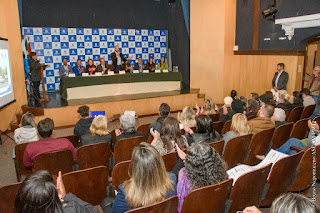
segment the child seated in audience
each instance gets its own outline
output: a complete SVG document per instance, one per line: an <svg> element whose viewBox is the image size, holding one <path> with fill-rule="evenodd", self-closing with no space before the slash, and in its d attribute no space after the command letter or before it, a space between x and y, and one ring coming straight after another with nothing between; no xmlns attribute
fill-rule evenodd
<svg viewBox="0 0 320 213"><path fill-rule="evenodd" d="M191 145L185 154L177 145L178 154L181 159L185 161L185 168L182 168L179 173L177 189L177 193L179 200L178 208L178 212L180 212L183 204L184 199L190 191L194 189L219 183L229 178L226 172L225 165L219 154L212 148L206 143L202 142L198 142Z"/></svg>
<svg viewBox="0 0 320 213"><path fill-rule="evenodd" d="M134 137L139 136L143 136L143 133L139 131L137 131L136 127L136 123L135 118L133 115L129 114L124 114L120 116L120 123L121 129L116 129L115 131L116 137L116 141L120 140L121 139Z"/></svg>
<svg viewBox="0 0 320 213"><path fill-rule="evenodd" d="M42 138L40 140L33 142L28 143L25 150L23 158L23 162L26 167L32 167L34 164L35 160L37 156L44 153L55 152L65 150L70 150L72 153L74 162L76 162L76 150L73 145L68 139L64 138L55 138L51 137L54 129L54 124L53 120L49 118L46 118L40 121L39 122L37 128L39 134Z"/></svg>
<svg viewBox="0 0 320 213"><path fill-rule="evenodd" d="M87 213L99 213L98 209L90 204L83 201L71 193L66 193L62 178L60 172L55 185L52 177L48 171L41 170L34 173L28 176L23 182L18 192L15 203L14 212L17 213L59 213L72 213L76 212Z"/></svg>
<svg viewBox="0 0 320 213"><path fill-rule="evenodd" d="M149 125L145 140L147 141L150 135L150 130L152 127L154 132L155 130L159 132L163 122L165 119L170 113L170 106L166 103L162 103L159 108L159 113L160 117L158 117L156 121L153 123Z"/></svg>
<svg viewBox="0 0 320 213"><path fill-rule="evenodd" d="M196 126L195 116L195 112L191 107L187 106L185 107L184 107L181 113L179 112L178 112L177 118L181 125L180 126L181 130L182 129L182 125L186 125L191 128Z"/></svg>
<svg viewBox="0 0 320 213"><path fill-rule="evenodd" d="M160 130L160 134L155 130L151 129L150 132L153 137L153 140L151 144L153 145L160 154L161 156L168 153L175 151L175 147L176 143L181 149L184 149L188 147L188 144L186 139L184 135L183 136L179 127L179 123L177 119L172 117L167 117L164 121L162 125Z"/></svg>
<svg viewBox="0 0 320 213"><path fill-rule="evenodd" d="M189 145L190 145L195 142L199 142L200 141L208 143L220 140L221 138L220 134L214 130L213 125L212 119L207 115L199 115L196 119L197 124L196 131L195 133L190 127L184 126L185 134L186 137Z"/></svg>
<svg viewBox="0 0 320 213"><path fill-rule="evenodd" d="M246 135L251 133L247 118L244 114L240 113L237 113L232 117L232 121L230 129L231 130L224 134L222 139L225 141L224 148L229 140L238 136Z"/></svg>
<svg viewBox="0 0 320 213"><path fill-rule="evenodd" d="M312 131L309 131L309 133L308 138L300 140L295 138L291 138L278 149L276 150L285 154L291 155L296 153L296 151L290 149L291 146L295 146L302 149L306 149L310 148L313 144L312 135ZM315 138L315 146L320 145L320 134L318 122L309 120L308 122L308 126L310 130L313 128L314 128Z"/></svg>
<svg viewBox="0 0 320 213"><path fill-rule="evenodd" d="M90 118L89 115L89 107L85 105L84 106L80 106L77 112L78 112L81 117L79 121L76 124L74 130L74 135L76 135L80 140L83 135L88 134L90 133L89 129L91 125L94 118Z"/></svg>
<svg viewBox="0 0 320 213"><path fill-rule="evenodd" d="M111 135L108 130L108 122L106 117L101 115L99 115L93 119L92 123L89 129L90 133L82 136L81 139L81 145L87 145L102 142L109 142L111 145Z"/></svg>
<svg viewBox="0 0 320 213"><path fill-rule="evenodd" d="M134 148L129 168L130 179L121 184L115 198L112 208L112 213L122 213L135 208L151 205L176 195L176 176L171 173L167 173L164 162L158 151L150 144L143 142Z"/></svg>
<svg viewBox="0 0 320 213"><path fill-rule="evenodd" d="M209 115L216 114L215 108L214 107L214 103L209 99L205 99L204 104L204 106L200 108L197 104L196 107L197 111L195 116L198 117L196 116L203 115Z"/></svg>
<svg viewBox="0 0 320 213"><path fill-rule="evenodd" d="M295 193L288 193L286 194L280 195L279 197L274 200L270 209L270 213L320 213L320 208L313 204L312 200L305 196L306 195ZM253 206L244 209L243 212L248 213L262 213L257 207Z"/></svg>
<svg viewBox="0 0 320 213"><path fill-rule="evenodd" d="M31 142L39 140L38 131L37 133L36 125L34 120L34 116L32 113L28 112L26 112L26 113L22 115L21 121L19 127L14 132L14 138L16 143L18 144Z"/></svg>

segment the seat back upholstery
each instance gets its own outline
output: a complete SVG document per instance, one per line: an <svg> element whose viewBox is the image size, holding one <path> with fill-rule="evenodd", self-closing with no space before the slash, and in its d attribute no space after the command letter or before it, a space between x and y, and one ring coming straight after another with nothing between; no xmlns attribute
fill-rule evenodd
<svg viewBox="0 0 320 213"><path fill-rule="evenodd" d="M257 156L255 155L265 155L268 151L270 147L272 137L275 129L273 128L265 130L264 130L257 133L253 135L253 136L250 143L250 153L248 159L247 159L245 164L251 165L255 165L259 163L261 161L255 157Z"/></svg>
<svg viewBox="0 0 320 213"><path fill-rule="evenodd" d="M231 191L229 198L232 202L228 213L234 213L238 211L242 211L244 209L249 206L259 206L264 190L267 180L272 164L263 167L244 174L237 179Z"/></svg>
<svg viewBox="0 0 320 213"><path fill-rule="evenodd" d="M233 179L229 179L220 183L195 189L190 192L185 198L182 207L181 212L184 213L194 212L203 213L209 212L222 213L224 212L225 205L230 193L232 186Z"/></svg>
<svg viewBox="0 0 320 213"><path fill-rule="evenodd" d="M144 124L139 126L137 129L137 131L141 131L143 133L144 139L146 137L148 129L150 124L148 123L149 124Z"/></svg>
<svg viewBox="0 0 320 213"><path fill-rule="evenodd" d="M291 123L287 123L279 126L275 129L271 142L272 142L272 149L277 149L281 147L289 138L290 134L294 124L292 121Z"/></svg>
<svg viewBox="0 0 320 213"><path fill-rule="evenodd" d="M77 151L77 162L79 166L79 169L85 169L94 167L99 166L104 166L108 168L109 170L109 160L112 155L110 147L110 144L107 142L100 142L100 143L85 145L86 146L81 146Z"/></svg>
<svg viewBox="0 0 320 213"><path fill-rule="evenodd" d="M222 134L222 130L224 126L223 122L221 121L215 121L217 122L213 122L213 126L215 131L216 131L221 135Z"/></svg>
<svg viewBox="0 0 320 213"><path fill-rule="evenodd" d="M223 157L226 162L228 166L228 169L232 168L238 164L244 163L249 153L249 148L250 142L252 138L252 134L247 134L249 135L244 135L233 138L228 141L225 147L225 150L223 154Z"/></svg>
<svg viewBox="0 0 320 213"><path fill-rule="evenodd" d="M137 208L126 212L127 213L151 213L149 212L156 213L170 213L177 212L178 204L178 197L176 196L174 196L162 201L155 204L144 207Z"/></svg>
<svg viewBox="0 0 320 213"><path fill-rule="evenodd" d="M116 142L114 146L114 152L113 154L115 158L115 162L118 163L123 161L130 160L134 147L138 146L140 143L144 141L144 137L142 136L137 136L135 137L122 139Z"/></svg>
<svg viewBox="0 0 320 213"><path fill-rule="evenodd" d="M171 152L169 153L168 153L162 156L162 158L164 162L166 169L167 172L172 171L177 162L179 158L177 152Z"/></svg>
<svg viewBox="0 0 320 213"><path fill-rule="evenodd" d="M21 181L21 175L26 175L26 176L32 173L32 168L25 167L23 162L23 158L26 147L29 144L27 143L23 143L15 146L15 152L16 170L17 180L20 181Z"/></svg>
<svg viewBox="0 0 320 213"><path fill-rule="evenodd" d="M232 120L229 120L225 122L222 130L222 134L224 134L229 131L230 131L231 126L232 122Z"/></svg>
<svg viewBox="0 0 320 213"><path fill-rule="evenodd" d="M35 158L35 162L33 168L35 171L42 170L47 170L52 175L58 175L59 170L63 173L67 173L72 171L73 163L73 159L72 154L70 150L62 150L64 151L53 152L40 154Z"/></svg>
<svg viewBox="0 0 320 213"><path fill-rule="evenodd" d="M300 107L296 107L291 110L293 111L291 111L287 121L290 122L294 122L294 123L298 121L299 120L304 109L304 107L302 106Z"/></svg>
<svg viewBox="0 0 320 213"><path fill-rule="evenodd" d="M311 105L304 107L304 108L301 115L300 119L309 118L313 113L316 106L317 105Z"/></svg>
<svg viewBox="0 0 320 213"><path fill-rule="evenodd" d="M67 193L71 192L72 193L82 200L91 204L95 206L100 204L107 195L108 180L109 176L108 173L108 169L104 166L100 166L92 168L71 172L63 175L62 177L65 187Z"/></svg>
<svg viewBox="0 0 320 213"><path fill-rule="evenodd" d="M221 114L216 113L218 114L211 114L209 115L212 121L214 122L219 121L220 115Z"/></svg>
<svg viewBox="0 0 320 213"><path fill-rule="evenodd" d="M269 188L264 199L261 202L260 206L264 207L268 207L272 205L273 200L281 194L286 193L289 189L289 188L293 181L296 174L296 170L301 158L303 154L303 151L300 152L281 159L274 164L269 175L268 182Z"/></svg>
<svg viewBox="0 0 320 213"><path fill-rule="evenodd" d="M305 150L303 155L300 161L297 169L298 171L298 175L293 185L290 186L289 190L295 192L303 192L307 190L308 190L312 183L313 179L313 157L312 148L308 148L310 149ZM320 174L320 145L315 146L316 153L315 151L316 157L316 174Z"/></svg>
<svg viewBox="0 0 320 213"><path fill-rule="evenodd" d="M292 110L293 109L286 109L285 111L286 119L284 120L288 121L289 119L290 114Z"/></svg>
<svg viewBox="0 0 320 213"><path fill-rule="evenodd" d="M303 119L302 119L296 122L293 127L291 131L290 136L291 138L304 139L306 136L307 131L309 130L308 123L309 118L305 118Z"/></svg>
<svg viewBox="0 0 320 213"><path fill-rule="evenodd" d="M78 148L79 146L79 138L78 137L74 135L70 135L70 136L63 137L61 138L66 138L67 139L72 143L75 148Z"/></svg>
<svg viewBox="0 0 320 213"><path fill-rule="evenodd" d="M119 185L123 184L122 183L130 178L129 173L129 169L131 160L127 160L129 161L123 161L119 163L117 163L114 167L112 171L112 185L114 186L115 190L118 190Z"/></svg>
<svg viewBox="0 0 320 213"><path fill-rule="evenodd" d="M15 183L13 184L7 185L0 187L0 212L7 213L14 213L15 211L14 212L15 201L19 190L21 186L21 182L17 183Z"/></svg>
<svg viewBox="0 0 320 213"><path fill-rule="evenodd" d="M216 152L218 152L221 157L222 155L222 154L224 146L225 141L223 140L218 140L220 141L210 142L209 145L213 148L214 148Z"/></svg>

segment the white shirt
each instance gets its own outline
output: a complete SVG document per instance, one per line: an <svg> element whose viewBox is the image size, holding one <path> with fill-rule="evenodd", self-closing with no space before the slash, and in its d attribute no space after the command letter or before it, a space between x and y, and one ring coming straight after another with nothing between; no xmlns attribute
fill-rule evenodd
<svg viewBox="0 0 320 213"><path fill-rule="evenodd" d="M278 86L278 82L279 78L283 71L283 70L279 72L278 73L275 83L276 88Z"/></svg>
<svg viewBox="0 0 320 213"><path fill-rule="evenodd" d="M66 71L68 71L68 65L64 65L65 72Z"/></svg>
<svg viewBox="0 0 320 213"><path fill-rule="evenodd" d="M122 63L122 61L119 53L118 57L116 52L115 52L117 59L117 65L121 65Z"/></svg>

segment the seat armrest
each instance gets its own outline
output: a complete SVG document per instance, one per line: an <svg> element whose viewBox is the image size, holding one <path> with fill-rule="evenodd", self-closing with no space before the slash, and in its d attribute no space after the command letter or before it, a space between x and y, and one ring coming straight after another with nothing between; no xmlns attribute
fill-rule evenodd
<svg viewBox="0 0 320 213"><path fill-rule="evenodd" d="M303 149L300 148L295 146L290 146L290 149L298 152L302 151Z"/></svg>

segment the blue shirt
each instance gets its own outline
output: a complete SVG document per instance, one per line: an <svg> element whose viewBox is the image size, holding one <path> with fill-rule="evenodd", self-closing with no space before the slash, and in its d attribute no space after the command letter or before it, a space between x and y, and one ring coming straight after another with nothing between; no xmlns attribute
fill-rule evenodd
<svg viewBox="0 0 320 213"><path fill-rule="evenodd" d="M131 210L131 209L128 205L126 199L126 197L122 183L119 187L119 189L116 197L112 206L112 208L111 212L114 213L122 213ZM168 174L173 183L174 190L172 191L168 191L167 196L167 198L177 195L176 184L177 186L177 179L175 175L173 173L169 172L168 173Z"/></svg>
<svg viewBox="0 0 320 213"><path fill-rule="evenodd" d="M73 67L72 68L72 72L75 73L76 76L81 76L80 71L83 67L83 69L84 73L85 71L85 67L83 66L77 67L79 66L75 66Z"/></svg>

